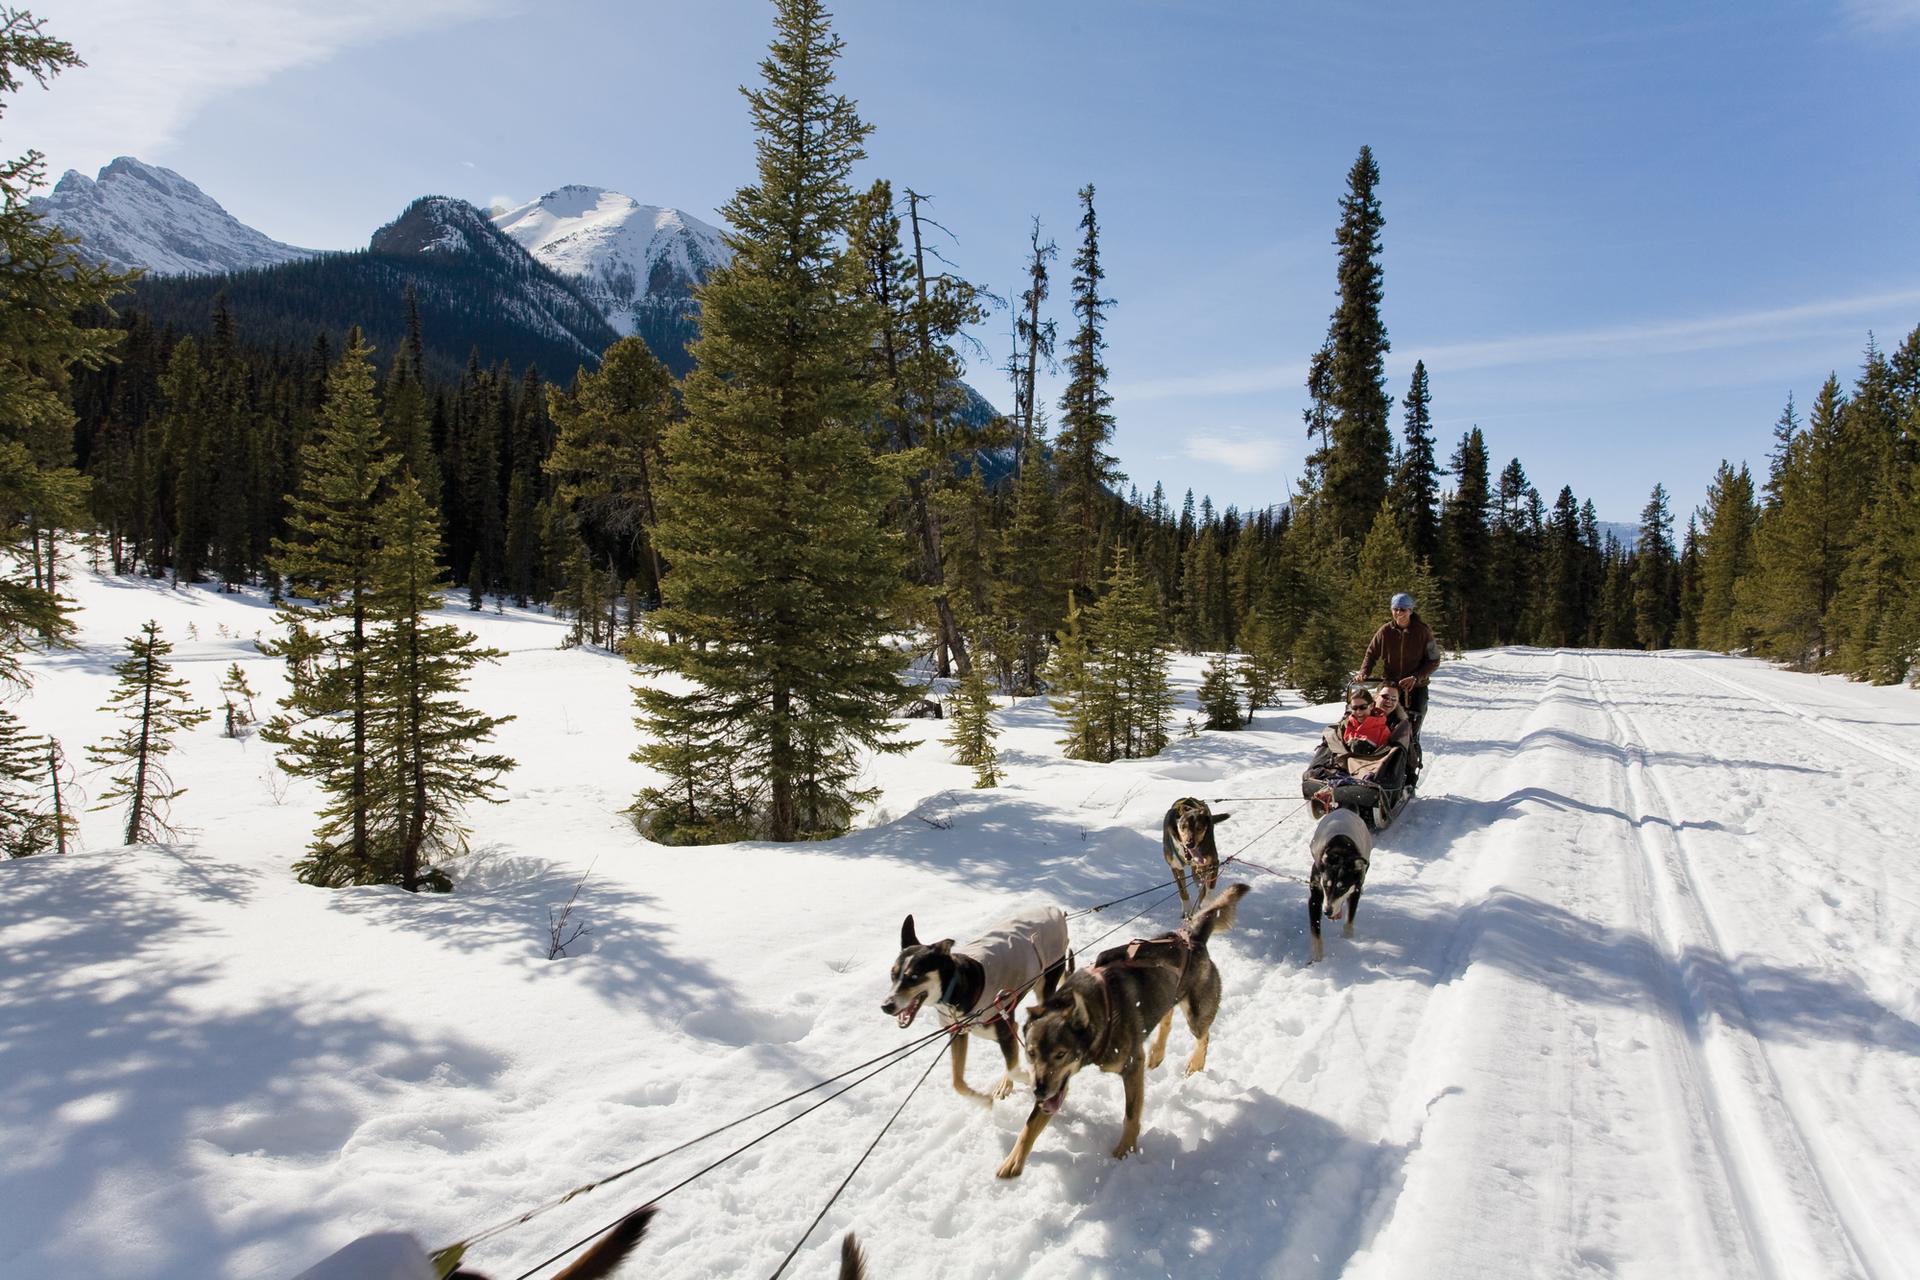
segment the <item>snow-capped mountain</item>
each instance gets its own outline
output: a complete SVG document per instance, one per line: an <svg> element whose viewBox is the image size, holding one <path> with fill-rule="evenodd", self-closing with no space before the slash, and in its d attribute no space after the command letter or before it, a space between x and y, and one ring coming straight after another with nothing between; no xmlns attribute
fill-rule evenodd
<svg viewBox="0 0 1920 1280"><path fill-rule="evenodd" d="M553 270L575 281L619 334L642 336L669 367L685 372L684 342L693 335L694 289L732 256L718 229L676 209L642 204L627 195L596 187L569 184L528 204L494 213L493 224Z"/></svg>
<svg viewBox="0 0 1920 1280"><path fill-rule="evenodd" d="M488 313L577 350L577 362L592 365L612 339L601 313L573 281L565 279L496 228L483 211L463 200L443 196L428 196L415 200L397 219L374 232L368 246L374 260L412 260L429 274L412 282L423 307L443 288L464 294L479 287L492 296ZM437 274L435 268L453 269Z"/></svg>
<svg viewBox="0 0 1920 1280"><path fill-rule="evenodd" d="M118 269L140 267L161 275L215 273L269 266L316 256L319 251L283 244L238 221L194 183L172 171L122 155L100 170L96 180L69 169L48 196L33 199L32 207L80 239L89 251Z"/></svg>

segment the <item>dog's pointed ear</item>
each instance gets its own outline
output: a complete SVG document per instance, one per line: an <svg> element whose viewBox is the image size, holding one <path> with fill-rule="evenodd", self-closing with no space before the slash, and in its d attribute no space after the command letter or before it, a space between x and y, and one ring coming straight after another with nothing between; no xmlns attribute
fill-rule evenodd
<svg viewBox="0 0 1920 1280"><path fill-rule="evenodd" d="M900 944L902 950L919 945L915 929L913 916L909 913L905 918L901 927Z"/></svg>
<svg viewBox="0 0 1920 1280"><path fill-rule="evenodd" d="M1071 994L1073 1008L1069 1014L1069 1022L1073 1025L1083 1028L1090 1027L1091 1019L1089 1008L1082 993L1076 990Z"/></svg>
<svg viewBox="0 0 1920 1280"><path fill-rule="evenodd" d="M1216 826L1221 823L1226 821L1232 816L1230 811L1226 813L1216 813L1211 816L1211 824Z"/></svg>
<svg viewBox="0 0 1920 1280"><path fill-rule="evenodd" d="M950 955L955 940L952 938L946 938L932 945L942 956Z"/></svg>

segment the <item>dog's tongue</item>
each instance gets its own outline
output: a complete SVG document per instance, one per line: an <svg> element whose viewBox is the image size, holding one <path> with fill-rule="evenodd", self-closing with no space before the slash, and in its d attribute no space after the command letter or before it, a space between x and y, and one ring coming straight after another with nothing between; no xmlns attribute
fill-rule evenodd
<svg viewBox="0 0 1920 1280"><path fill-rule="evenodd" d="M900 1028L906 1028L910 1026L925 999L924 995L915 998L913 1002L897 1015L897 1023Z"/></svg>
<svg viewBox="0 0 1920 1280"><path fill-rule="evenodd" d="M1057 1113L1063 1103L1064 1095L1064 1089L1051 1096L1040 1101L1039 1105L1042 1111L1048 1114Z"/></svg>

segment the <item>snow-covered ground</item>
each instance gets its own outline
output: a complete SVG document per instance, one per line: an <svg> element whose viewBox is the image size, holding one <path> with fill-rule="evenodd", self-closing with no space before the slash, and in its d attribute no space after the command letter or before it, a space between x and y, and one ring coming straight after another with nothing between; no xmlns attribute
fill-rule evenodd
<svg viewBox="0 0 1920 1280"><path fill-rule="evenodd" d="M1910 832L1920 770L1920 698L1708 655L1498 650L1446 665L1435 684L1425 793L1381 841L1352 942L1330 931L1326 963L1307 967L1303 886L1257 871L1237 928L1214 942L1227 993L1205 1074L1181 1078L1185 1029L1148 1085L1141 1155L1117 1164L1118 1080L1084 1072L1018 1182L993 1179L1027 1108L1020 1094L989 1113L952 1095L939 1065L803 1248L790 1275L832 1275L839 1234L856 1229L878 1277L1900 1276L1920 1257L1920 877ZM0 1275L284 1279L360 1233L400 1226L433 1247L466 1236L912 1038L878 1010L902 915L914 912L922 936L966 935L1016 900L1042 894L1073 910L1164 880L1157 826L1177 796L1231 797L1220 846L1292 876L1304 867L1307 820L1289 797L1326 707L1263 711L1251 731L1178 740L1161 759L1101 766L1062 761L1042 702L1000 712L1008 786L975 792L925 723L906 726L920 746L871 766L884 797L866 829L831 844L664 849L640 841L618 814L639 783L625 667L611 656L556 649L561 627L535 614L455 614L511 656L474 680L479 702L512 714L510 802L473 814L478 836L452 896L308 889L291 878L316 798L298 782L277 799L266 746L197 729L176 766L188 839L176 847L115 848L117 813L86 814L83 854L0 866ZM675 1277L769 1275L932 1060L928 1049L669 1196L630 1274ZM205 705L232 660L272 697L280 671L251 648L270 616L260 600L82 577L83 648L41 659L21 717L74 752L102 736L110 666L123 636L157 617ZM796 1103L477 1245L468 1265L511 1277L792 1114ZM591 867L574 914L592 930L567 958L547 961L548 918ZM1119 911L1075 921L1078 946L1125 918ZM1118 935L1168 927L1177 902Z"/></svg>

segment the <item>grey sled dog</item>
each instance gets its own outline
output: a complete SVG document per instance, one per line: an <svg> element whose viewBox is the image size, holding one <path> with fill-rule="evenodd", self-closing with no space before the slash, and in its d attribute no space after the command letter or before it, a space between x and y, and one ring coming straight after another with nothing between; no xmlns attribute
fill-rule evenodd
<svg viewBox="0 0 1920 1280"><path fill-rule="evenodd" d="M1010 1019L1014 1008L1029 991L1037 991L1043 1000L1052 994L1072 964L1065 916L1057 906L1029 909L994 925L961 947L950 937L929 945L919 942L912 914L903 920L900 938L901 950L891 969L892 991L880 1007L903 1028L910 1026L923 1005L931 1001L945 1026L952 1027L977 1016L966 1028L971 1035L994 1039L1001 1050L1006 1070L990 1092L983 1094L965 1083L968 1036L954 1036L951 1054L952 1085L957 1093L987 1104L1011 1094L1019 1064L1019 1041Z"/></svg>
<svg viewBox="0 0 1920 1280"><path fill-rule="evenodd" d="M1072 1077L1086 1065L1123 1076L1125 1115L1121 1137L1112 1154L1121 1159L1138 1147L1146 1072L1162 1062L1175 1007L1182 1009L1196 1043L1185 1069L1189 1075L1205 1068L1212 1024L1221 1002L1221 978L1206 948L1213 930L1229 926L1249 885L1236 882L1202 905L1190 923L1179 931L1109 949L1090 966L1070 976L1039 1009L1029 1012L1024 1036L1036 1102L1014 1146L996 1173L1001 1178L1020 1177L1035 1141L1061 1106ZM1150 1051L1146 1040L1157 1024L1157 1033Z"/></svg>

